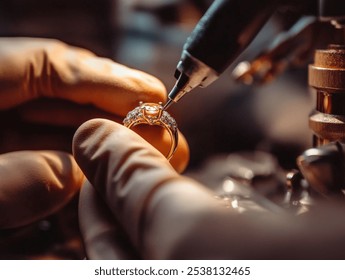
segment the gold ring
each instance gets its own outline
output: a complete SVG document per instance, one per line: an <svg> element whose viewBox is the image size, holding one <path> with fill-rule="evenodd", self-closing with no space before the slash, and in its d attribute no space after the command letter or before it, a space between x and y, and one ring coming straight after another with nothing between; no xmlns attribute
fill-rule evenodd
<svg viewBox="0 0 345 280"><path fill-rule="evenodd" d="M171 146L169 152L166 156L167 159L170 160L176 150L178 143L178 131L176 121L171 117L169 113L163 110L163 107L161 101L159 104L155 103L146 103L140 102L138 107L129 112L123 121L124 125L129 128L136 126L140 124L157 125L162 127L166 129L170 135L171 141Z"/></svg>

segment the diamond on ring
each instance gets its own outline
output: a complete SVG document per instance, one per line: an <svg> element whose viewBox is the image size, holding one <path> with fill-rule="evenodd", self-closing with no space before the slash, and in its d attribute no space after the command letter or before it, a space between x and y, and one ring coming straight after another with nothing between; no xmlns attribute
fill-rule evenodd
<svg viewBox="0 0 345 280"><path fill-rule="evenodd" d="M140 124L157 125L165 128L168 132L171 138L171 145L169 153L166 156L167 159L170 160L176 150L178 142L178 132L177 125L176 121L172 118L168 112L164 111L161 103L146 103L140 102L138 107L129 112L123 121L124 125L129 128L133 127Z"/></svg>

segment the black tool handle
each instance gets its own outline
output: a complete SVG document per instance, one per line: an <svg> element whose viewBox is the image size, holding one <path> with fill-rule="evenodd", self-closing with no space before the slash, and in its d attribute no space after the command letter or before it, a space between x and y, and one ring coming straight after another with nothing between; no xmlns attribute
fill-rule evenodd
<svg viewBox="0 0 345 280"><path fill-rule="evenodd" d="M279 0L216 0L211 6L199 22L187 40L184 49L190 54L204 63L213 69L218 73L222 73L245 48L249 44L278 6L280 2Z"/></svg>

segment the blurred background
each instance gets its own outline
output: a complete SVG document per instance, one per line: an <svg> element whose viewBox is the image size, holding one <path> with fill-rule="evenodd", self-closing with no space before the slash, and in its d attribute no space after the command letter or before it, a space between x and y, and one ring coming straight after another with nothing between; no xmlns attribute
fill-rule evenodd
<svg viewBox="0 0 345 280"><path fill-rule="evenodd" d="M270 84L262 86L247 86L236 83L231 76L231 72L237 62L254 58L284 29L288 27L288 21L273 19L267 23L251 45L217 81L207 88L195 90L169 109L190 144L191 158L186 174L193 174L215 157L241 151L261 151L271 154L283 169L294 168L295 158L305 149L311 145L311 135L308 125L308 116L314 105L314 96L310 94L307 84L307 65L290 69ZM170 91L175 82L174 73L184 42L201 16L213 1L208 0L43 0L0 0L0 36L5 37L35 37L59 39L69 44L89 49L100 56L108 57L122 64L145 71L160 78ZM13 241L1 244L3 258L58 258L76 259L83 258L82 246L78 238L73 239L78 230L75 220L75 214L70 214L70 220L55 216L22 231L7 231L0 233L0 239ZM40 247L32 246L32 238L26 240L27 232L37 237ZM75 209L75 202L62 211L70 212L68 207ZM48 254L43 248L50 248Z"/></svg>

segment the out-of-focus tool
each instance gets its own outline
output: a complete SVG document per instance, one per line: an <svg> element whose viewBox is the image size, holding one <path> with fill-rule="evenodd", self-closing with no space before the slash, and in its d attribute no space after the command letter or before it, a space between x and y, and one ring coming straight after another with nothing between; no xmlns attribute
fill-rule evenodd
<svg viewBox="0 0 345 280"><path fill-rule="evenodd" d="M316 110L310 115L309 124L314 133L314 146L319 146L334 141L340 141L345 143L345 46L341 45L329 45L328 49L316 50L314 64L309 66L309 85L316 89Z"/></svg>
<svg viewBox="0 0 345 280"><path fill-rule="evenodd" d="M309 117L309 125L314 134L313 139L314 148L306 150L297 160L299 168L311 187L323 195L332 195L337 194L343 197L345 185L345 155L344 151L345 135L345 35L343 30L344 38L342 44L330 44L327 49L315 50L314 64L309 65L309 85L316 89L316 107ZM345 30L345 2L338 0L328 1L320 1L320 20L330 22L338 29Z"/></svg>

